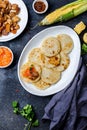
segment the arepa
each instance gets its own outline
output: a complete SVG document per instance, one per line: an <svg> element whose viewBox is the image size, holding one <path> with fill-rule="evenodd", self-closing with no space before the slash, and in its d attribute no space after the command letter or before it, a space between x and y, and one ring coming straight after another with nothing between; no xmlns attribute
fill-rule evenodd
<svg viewBox="0 0 87 130"><path fill-rule="evenodd" d="M68 35L66 34L61 34L57 36L57 37L61 44L61 50L65 53L70 53L72 50L74 45L73 42L72 38Z"/></svg>
<svg viewBox="0 0 87 130"><path fill-rule="evenodd" d="M45 67L43 68L42 69L41 77L44 82L51 84L53 84L60 80L61 76L61 73L59 71L51 69Z"/></svg>
<svg viewBox="0 0 87 130"><path fill-rule="evenodd" d="M43 55L41 53L41 49L39 48L33 48L30 52L28 56L29 63L30 62L32 62L37 64L42 65L42 61Z"/></svg>
<svg viewBox="0 0 87 130"><path fill-rule="evenodd" d="M60 63L60 54L57 55L52 57L43 56L43 65L48 68L53 68L59 65Z"/></svg>
<svg viewBox="0 0 87 130"><path fill-rule="evenodd" d="M41 79L36 82L32 84L35 86L37 86L35 87L41 90L48 89L46 88L50 87L50 84L45 82Z"/></svg>
<svg viewBox="0 0 87 130"><path fill-rule="evenodd" d="M60 43L57 39L56 37L49 37L44 40L43 41L41 45L41 50L43 54L49 57L51 57L57 55L60 51Z"/></svg>

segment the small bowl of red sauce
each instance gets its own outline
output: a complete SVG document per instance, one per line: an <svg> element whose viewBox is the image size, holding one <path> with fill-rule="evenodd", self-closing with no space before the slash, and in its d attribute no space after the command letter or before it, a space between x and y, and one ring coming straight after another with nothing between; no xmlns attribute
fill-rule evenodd
<svg viewBox="0 0 87 130"><path fill-rule="evenodd" d="M9 66L10 66L13 61L13 53L10 48L9 48L5 46L0 46L0 68L5 68Z"/></svg>
<svg viewBox="0 0 87 130"><path fill-rule="evenodd" d="M34 11L39 14L42 14L46 12L48 8L48 2L45 0L34 0L33 4L32 5Z"/></svg>

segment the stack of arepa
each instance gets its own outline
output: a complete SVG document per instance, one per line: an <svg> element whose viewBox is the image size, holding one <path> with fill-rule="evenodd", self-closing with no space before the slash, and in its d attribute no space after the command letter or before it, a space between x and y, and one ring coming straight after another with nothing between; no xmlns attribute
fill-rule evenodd
<svg viewBox="0 0 87 130"><path fill-rule="evenodd" d="M62 71L64 71L69 66L70 62L69 53L72 51L73 47L73 41L71 37L69 35L65 34L60 34L57 36L52 36L45 38L42 42L40 47L36 48L34 48L29 52L27 64L26 62L24 65L22 65L20 72L21 78L26 82L32 83L33 84L39 89L45 89L59 81L61 79L61 75Z"/></svg>

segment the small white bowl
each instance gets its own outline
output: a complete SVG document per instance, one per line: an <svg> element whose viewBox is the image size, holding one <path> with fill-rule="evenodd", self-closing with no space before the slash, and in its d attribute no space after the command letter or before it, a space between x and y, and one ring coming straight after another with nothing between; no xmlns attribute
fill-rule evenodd
<svg viewBox="0 0 87 130"><path fill-rule="evenodd" d="M8 49L12 56L12 58L10 62L8 62L10 63L4 66L0 66L0 68L6 68L10 66L12 64L14 57L13 53L11 49L5 46L0 46L0 48L4 48Z"/></svg>
<svg viewBox="0 0 87 130"><path fill-rule="evenodd" d="M46 12L48 8L48 2L45 0L34 0L32 6L33 10L38 14L42 14ZM34 6L36 2L43 2L44 3L46 7L45 7L44 11L39 12L39 11L36 10Z"/></svg>

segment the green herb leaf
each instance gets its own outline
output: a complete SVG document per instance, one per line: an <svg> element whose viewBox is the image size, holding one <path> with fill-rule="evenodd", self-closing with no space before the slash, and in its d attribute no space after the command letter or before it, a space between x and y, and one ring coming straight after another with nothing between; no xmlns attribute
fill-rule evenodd
<svg viewBox="0 0 87 130"><path fill-rule="evenodd" d="M24 113L30 114L32 111L32 106L27 104L27 105L23 107L23 110L26 112Z"/></svg>
<svg viewBox="0 0 87 130"><path fill-rule="evenodd" d="M32 123L32 126L36 127L39 126L39 122L40 121L36 120Z"/></svg>
<svg viewBox="0 0 87 130"><path fill-rule="evenodd" d="M33 63L30 67L30 70L34 69L33 68Z"/></svg>
<svg viewBox="0 0 87 130"><path fill-rule="evenodd" d="M33 109L31 105L27 104L27 105L23 107L23 108L20 112L20 114L24 117L29 121L31 122L33 120L34 116L34 114Z"/></svg>
<svg viewBox="0 0 87 130"><path fill-rule="evenodd" d="M29 121L27 125L26 125L24 129L25 129L29 128L27 129L30 130L31 126L34 126L35 127L39 125L39 121L37 120L35 120L35 114L33 110L33 107L32 106L28 104L24 106L21 110L19 109L18 102L17 101L13 101L12 103L13 111L15 114L19 114L25 118Z"/></svg>
<svg viewBox="0 0 87 130"><path fill-rule="evenodd" d="M19 112L19 109L18 108L14 108L13 112L16 114L20 113Z"/></svg>
<svg viewBox="0 0 87 130"><path fill-rule="evenodd" d="M12 104L13 109L14 108L18 107L18 102L17 101L13 101Z"/></svg>
<svg viewBox="0 0 87 130"><path fill-rule="evenodd" d="M86 54L87 52L87 46L84 42L82 45L82 54Z"/></svg>

